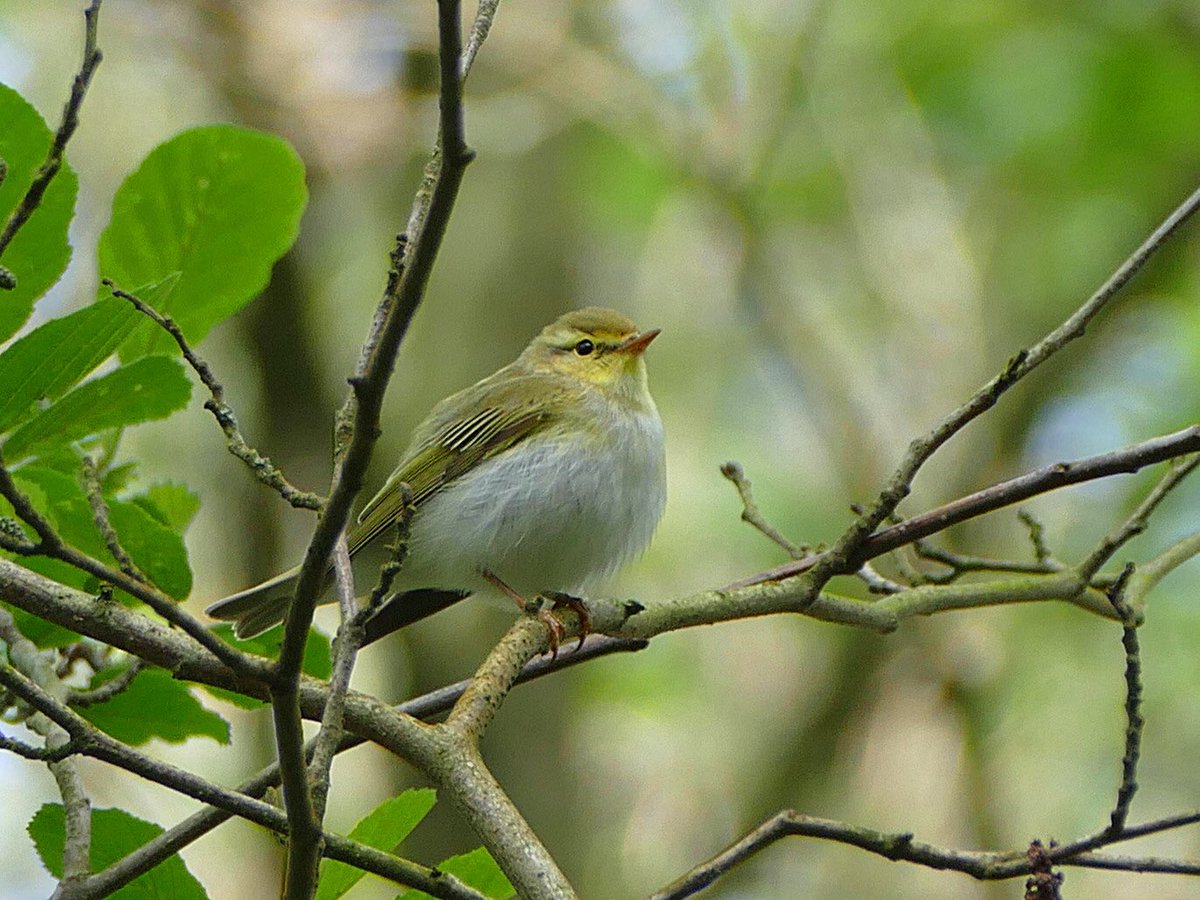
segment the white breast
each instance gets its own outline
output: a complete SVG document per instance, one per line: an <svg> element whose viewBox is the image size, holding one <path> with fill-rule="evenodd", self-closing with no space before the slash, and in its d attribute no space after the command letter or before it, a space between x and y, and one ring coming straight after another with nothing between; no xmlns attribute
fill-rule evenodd
<svg viewBox="0 0 1200 900"><path fill-rule="evenodd" d="M399 578L399 588L430 587L487 590L478 572L487 569L527 598L547 590L578 592L594 586L647 547L665 505L665 463L662 424L654 408L638 414L623 413L611 443L589 453L567 452L560 438L534 436L462 477L427 501L413 520L408 561Z"/></svg>

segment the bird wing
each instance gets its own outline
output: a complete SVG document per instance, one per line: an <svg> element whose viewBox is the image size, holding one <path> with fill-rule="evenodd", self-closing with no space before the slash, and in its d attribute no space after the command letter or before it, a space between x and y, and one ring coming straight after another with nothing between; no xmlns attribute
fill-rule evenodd
<svg viewBox="0 0 1200 900"><path fill-rule="evenodd" d="M441 402L415 432L412 445L378 494L366 506L347 538L351 555L395 523L402 501L401 484L407 484L412 493L412 503L418 508L432 495L483 461L505 451L545 428L557 417L561 403L546 405L545 397L563 395L564 385L560 378L540 373L497 378L493 376Z"/></svg>

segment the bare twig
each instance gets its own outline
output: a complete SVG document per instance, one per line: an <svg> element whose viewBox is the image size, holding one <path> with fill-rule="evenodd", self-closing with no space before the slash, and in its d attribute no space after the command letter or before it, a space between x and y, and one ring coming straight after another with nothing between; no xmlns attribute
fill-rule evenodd
<svg viewBox="0 0 1200 900"><path fill-rule="evenodd" d="M317 494L300 490L289 482L278 467L247 443L240 430L235 413L224 399L224 387L216 378L207 362L198 356L190 346L177 323L134 295L121 289L109 278L101 280L114 297L128 301L137 310L152 320L175 340L184 358L210 393L210 398L204 405L212 414L225 435L228 451L244 463L259 481L276 492L293 507L321 511L324 500Z"/></svg>
<svg viewBox="0 0 1200 900"><path fill-rule="evenodd" d="M1018 519L1027 527L1029 539L1033 549L1035 559L1038 563L1045 564L1049 566L1054 564L1052 555L1045 539L1045 530L1043 524L1030 511L1023 509L1017 509Z"/></svg>
<svg viewBox="0 0 1200 900"><path fill-rule="evenodd" d="M1140 614L1145 602L1145 597L1158 583L1164 577L1180 565L1200 554L1200 532L1195 532L1182 538L1157 556L1139 565L1129 582L1126 593L1127 600L1136 613Z"/></svg>
<svg viewBox="0 0 1200 900"><path fill-rule="evenodd" d="M85 39L81 66L74 78L70 95L64 107L62 119L52 141L45 160L39 168L26 192L0 232L0 256L2 256L15 236L37 209L47 189L61 168L67 144L77 128L79 112L92 78L103 56L97 44L98 17L102 0L94 0L85 10ZM16 283L10 274L10 283L0 284L0 288L12 289Z"/></svg>
<svg viewBox="0 0 1200 900"><path fill-rule="evenodd" d="M144 660L135 657L131 664L124 670L120 674L96 688L89 690L71 691L66 702L73 708L85 708L105 702L126 690L137 676L145 667Z"/></svg>
<svg viewBox="0 0 1200 900"><path fill-rule="evenodd" d="M864 563L857 573L858 577L864 582L871 593L887 595L899 593L905 590L906 586L883 576L869 563Z"/></svg>
<svg viewBox="0 0 1200 900"><path fill-rule="evenodd" d="M288 819L274 806L240 793L224 789L185 770L152 758L104 734L53 697L31 679L6 665L0 663L0 684L27 702L76 742L79 752L119 767L134 774L283 834L288 833ZM449 876L334 834L322 833L321 843L327 856L347 862L400 884L416 888L440 897L480 899L481 895ZM99 875L71 885L68 896L74 898L106 896L111 890Z"/></svg>
<svg viewBox="0 0 1200 900"><path fill-rule="evenodd" d="M1146 466L1180 457L1200 450L1200 426L1193 426L1177 432L1148 440L1119 450L1074 461L1053 464L992 486L881 530L869 536L860 544L849 562L861 563L921 538L925 538L962 522L1056 489L1118 474L1133 473ZM732 583L726 590L787 578L811 569L835 551L814 554Z"/></svg>
<svg viewBox="0 0 1200 900"><path fill-rule="evenodd" d="M1064 569L1063 565L1047 558L1031 563L1027 563L1013 560L997 559L956 553L934 545L924 540L918 540L913 543L913 549L919 557L946 565L950 570L941 574L924 573L924 577L929 583L944 584L952 582L968 572L1007 572L1029 574L1040 574L1060 572Z"/></svg>
<svg viewBox="0 0 1200 900"><path fill-rule="evenodd" d="M1188 458L1173 460L1166 473L1131 515L1117 528L1103 539L1093 553L1080 566L1080 570L1086 577L1091 577L1128 541L1145 530L1148 519L1161 502L1200 464L1200 452Z"/></svg>
<svg viewBox="0 0 1200 900"><path fill-rule="evenodd" d="M1128 563L1107 595L1123 624L1122 642L1125 653L1125 669L1126 697L1124 707L1126 718L1125 744L1122 760L1122 778L1107 832L1115 835L1121 833L1127 821L1130 805L1138 787L1136 778L1144 719L1140 711L1142 691L1140 650L1137 630L1138 624L1136 615L1124 598L1125 588L1135 568Z"/></svg>
<svg viewBox="0 0 1200 900"><path fill-rule="evenodd" d="M333 659L329 695L322 717L320 730L314 741L309 767L309 774L316 820L320 822L323 818L330 784L330 776L333 758L344 733L344 705L358 651L363 641L362 625L358 615L351 562L344 536L336 542L334 556L334 579L341 615L341 622L332 646Z"/></svg>
<svg viewBox="0 0 1200 900"><path fill-rule="evenodd" d="M140 582L149 583L149 579L139 570L121 543L119 537L111 523L109 507L104 497L95 461L89 455L83 459L82 477L85 490L96 527L109 551L124 574Z"/></svg>
<svg viewBox="0 0 1200 900"><path fill-rule="evenodd" d="M753 499L751 485L741 465L734 461L728 461L720 467L721 474L734 485L737 490L743 505L741 519L752 526L782 549L794 560L804 557L808 549L795 545L765 519Z"/></svg>
<svg viewBox="0 0 1200 900"><path fill-rule="evenodd" d="M884 523L910 491L915 476L934 452L972 421L993 406L1014 385L1072 341L1083 335L1087 325L1112 299L1200 206L1199 188L1173 211L1164 221L1073 314L1036 344L1015 354L1001 371L927 433L911 442L901 462L873 503L840 537L829 552L809 562L810 601L815 599L821 588L833 575L851 573L874 554L867 551L867 545L876 529ZM803 566L808 560L801 560L793 565Z"/></svg>
<svg viewBox="0 0 1200 900"><path fill-rule="evenodd" d="M261 659L238 650L222 640L195 618L182 609L173 599L152 585L140 581L89 556L64 542L46 517L41 514L15 484L7 468L0 462L0 495L9 501L17 515L34 530L40 542L29 551L58 559L128 593L148 606L167 621L180 628L199 645L210 652L240 676L262 681L269 671ZM71 622L58 622L65 627L76 630ZM120 645L119 641L110 640L105 642Z"/></svg>
<svg viewBox="0 0 1200 900"><path fill-rule="evenodd" d="M940 847L916 841L912 832L882 832L838 821L809 816L786 810L771 817L717 855L697 866L653 895L654 900L675 900L693 895L732 869L782 838L789 836L813 837L857 847L893 861L906 861L936 869L962 872L980 880L1001 880L1029 875L1035 869L1027 850L997 851L960 850ZM1058 845L1045 849L1045 862L1051 865L1119 869L1129 871L1179 871L1191 874L1200 870L1200 863L1180 860L1162 860L1151 857L1112 857L1089 853L1072 845ZM1094 848L1144 834L1174 828L1200 820L1200 813L1150 823L1108 837L1090 838Z"/></svg>
<svg viewBox="0 0 1200 900"><path fill-rule="evenodd" d="M488 35L499 5L499 0L480 0L475 18L469 33L466 44L461 57L460 70L460 77L465 82L479 50Z"/></svg>

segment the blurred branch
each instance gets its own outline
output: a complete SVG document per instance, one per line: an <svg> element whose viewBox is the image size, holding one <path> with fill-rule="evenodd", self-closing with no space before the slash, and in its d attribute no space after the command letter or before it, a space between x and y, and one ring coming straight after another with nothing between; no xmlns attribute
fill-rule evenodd
<svg viewBox="0 0 1200 900"><path fill-rule="evenodd" d="M1200 452L1187 459L1177 459L1169 466L1168 471L1130 517L1115 530L1106 536L1092 554L1080 567L1081 573L1090 578L1128 541L1145 530L1149 517L1168 494L1184 480L1200 463Z"/></svg>
<svg viewBox="0 0 1200 900"><path fill-rule="evenodd" d="M1158 556L1139 565L1129 582L1127 589L1127 600L1138 613L1144 607L1146 595L1168 574L1179 566L1200 554L1200 531L1184 537Z"/></svg>
<svg viewBox="0 0 1200 900"><path fill-rule="evenodd" d="M352 566L344 534L338 539L334 553L335 588L340 608L341 622L332 645L332 671L328 698L322 716L320 729L314 741L308 769L308 776L312 791L315 817L318 824L323 818L329 789L332 763L338 745L344 735L344 705L358 651L363 642L363 629L357 611Z"/></svg>
<svg viewBox="0 0 1200 900"><path fill-rule="evenodd" d="M46 715L37 703L31 702L24 688L28 687L51 702L67 694L67 687L57 676L45 655L19 631L12 616L6 609L0 608L0 639L7 647L6 655L11 664L0 662L0 684L39 712L27 720L27 726L44 737L49 758L45 760L58 787L64 808L65 830L62 865L63 872L59 887L54 896L61 896L68 886L84 878L90 870L91 832L91 807L76 759L57 755L75 749L73 738L52 716Z"/></svg>
<svg viewBox="0 0 1200 900"><path fill-rule="evenodd" d="M275 491L293 507L321 511L324 502L319 495L298 489L287 480L280 469L246 442L241 432L233 409L225 402L223 385L217 380L209 365L192 350L181 330L174 320L162 314L138 297L119 288L111 279L105 278L101 282L109 288L113 296L128 301L140 312L149 318L174 339L187 363L195 372L212 396L203 406L211 412L225 436L229 452L244 463L251 471L256 479Z"/></svg>
<svg viewBox="0 0 1200 900"><path fill-rule="evenodd" d="M81 65L73 80L71 92L64 108L60 124L53 138L45 160L36 173L32 182L0 233L0 258L4 253L13 239L39 206L45 192L61 168L67 144L77 128L79 112L90 83L103 57L97 43L98 17L102 0L93 0L84 12L85 24L85 38ZM0 289L14 289L17 280L6 270L0 270L5 277L0 277ZM0 177L1 183L7 173L6 169Z"/></svg>

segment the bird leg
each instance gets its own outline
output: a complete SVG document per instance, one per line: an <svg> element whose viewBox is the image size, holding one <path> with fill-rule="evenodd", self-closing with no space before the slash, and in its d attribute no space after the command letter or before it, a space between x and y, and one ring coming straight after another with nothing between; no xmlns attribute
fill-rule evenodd
<svg viewBox="0 0 1200 900"><path fill-rule="evenodd" d="M549 611L544 609L541 596L528 600L493 573L485 569L480 571L480 575L499 591L512 600L522 612L538 616L548 630L548 645L553 659L557 658L558 648L564 636L564 625ZM559 605L556 600L555 607Z"/></svg>

